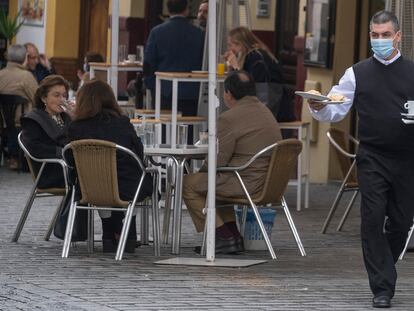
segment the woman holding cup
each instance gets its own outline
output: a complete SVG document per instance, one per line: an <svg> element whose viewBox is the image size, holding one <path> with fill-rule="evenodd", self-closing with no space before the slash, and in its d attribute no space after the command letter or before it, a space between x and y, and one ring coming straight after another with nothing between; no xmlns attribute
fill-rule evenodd
<svg viewBox="0 0 414 311"><path fill-rule="evenodd" d="M22 141L32 155L38 158L62 158L61 151L63 147L67 142L66 133L67 129L71 122L71 118L73 106L67 102L69 87L68 83L61 75L50 75L42 80L35 94L34 103L34 109L21 117L22 135ZM65 186L63 174L61 166L57 164L48 164L45 167L38 185L39 188L62 188ZM40 169L40 165L37 161L32 163L36 172Z"/></svg>

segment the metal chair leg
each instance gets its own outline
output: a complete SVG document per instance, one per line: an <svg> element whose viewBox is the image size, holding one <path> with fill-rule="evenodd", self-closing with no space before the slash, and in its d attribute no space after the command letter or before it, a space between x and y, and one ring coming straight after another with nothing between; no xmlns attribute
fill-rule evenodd
<svg viewBox="0 0 414 311"><path fill-rule="evenodd" d="M88 253L90 253L90 254L94 252L94 210L88 210L88 230L87 237L88 235L87 243Z"/></svg>
<svg viewBox="0 0 414 311"><path fill-rule="evenodd" d="M341 231L344 224L353 206L355 200L359 192L359 190L356 190L351 199L344 213L338 226L336 230L339 231Z"/></svg>
<svg viewBox="0 0 414 311"><path fill-rule="evenodd" d="M37 192L37 185L35 184L32 189L29 198L28 198L24 209L22 213L17 226L15 230L14 234L12 238L12 242L17 242L19 238L24 225L27 219L29 213L33 204L33 202Z"/></svg>
<svg viewBox="0 0 414 311"><path fill-rule="evenodd" d="M65 236L64 243L62 251L62 258L67 258L68 256L70 245L72 238L72 237L74 222L76 214L77 204L74 200L74 192L73 190L71 197L71 204L68 217L66 230L65 232Z"/></svg>
<svg viewBox="0 0 414 311"><path fill-rule="evenodd" d="M158 175L155 175L157 176L153 179L154 181L154 190L152 196L152 209L153 231L154 254L156 256L160 256L161 252L160 247L160 218L159 214L158 195L158 186L157 188L158 182Z"/></svg>
<svg viewBox="0 0 414 311"><path fill-rule="evenodd" d="M399 260L402 260L404 257L406 252L411 239L413 235L414 227L414 223L410 230L408 234L408 235L404 248L399 257Z"/></svg>
<svg viewBox="0 0 414 311"><path fill-rule="evenodd" d="M326 218L321 231L322 234L325 234L328 227L335 212L337 208L344 191L345 183L345 181L344 181L340 188L332 205Z"/></svg>
<svg viewBox="0 0 414 311"><path fill-rule="evenodd" d="M149 243L149 212L147 208L142 208L141 211L140 215L141 217L141 224L140 229L141 243L143 245L148 245Z"/></svg>
<svg viewBox="0 0 414 311"><path fill-rule="evenodd" d="M162 243L164 244L168 244L168 239L170 227L171 215L171 204L174 196L173 194L174 188L171 184L167 182L166 195L164 213L163 223L162 236Z"/></svg>
<svg viewBox="0 0 414 311"><path fill-rule="evenodd" d="M51 234L52 233L56 222L63 208L68 194L66 194L66 195L62 197L62 199L51 220L49 224L48 229L44 237L45 242L46 241L49 241Z"/></svg>
<svg viewBox="0 0 414 311"><path fill-rule="evenodd" d="M123 227L121 233L115 258L115 260L119 261L122 260L124 250L127 238L127 236L129 231L132 218L133 214L134 207L131 203L128 207L124 221Z"/></svg>
<svg viewBox="0 0 414 311"><path fill-rule="evenodd" d="M291 231L294 236L296 242L302 256L306 256L306 253L298 233L295 225L291 216L288 206L284 197L282 197L282 206L289 224Z"/></svg>

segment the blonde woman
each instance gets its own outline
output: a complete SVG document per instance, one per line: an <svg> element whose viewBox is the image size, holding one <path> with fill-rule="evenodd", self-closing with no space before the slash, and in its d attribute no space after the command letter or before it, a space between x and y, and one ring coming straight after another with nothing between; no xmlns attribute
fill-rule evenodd
<svg viewBox="0 0 414 311"><path fill-rule="evenodd" d="M245 27L236 27L229 32L228 37L228 51L224 54L227 62L232 70L243 70L249 73L252 77L256 85L257 96L262 102L266 104L278 121L282 122L295 120L293 104L283 86L282 81L282 76L278 61L268 48L252 31Z"/></svg>
<svg viewBox="0 0 414 311"><path fill-rule="evenodd" d="M245 70L252 76L255 82L275 82L282 83L282 78L277 59L275 57L268 48L252 31L245 27L236 27L229 32L228 37L228 50L225 54L226 60L233 70Z"/></svg>

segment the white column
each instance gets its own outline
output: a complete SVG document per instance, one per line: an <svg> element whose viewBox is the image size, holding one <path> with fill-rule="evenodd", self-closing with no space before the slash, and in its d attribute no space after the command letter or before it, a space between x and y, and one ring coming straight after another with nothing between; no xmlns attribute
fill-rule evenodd
<svg viewBox="0 0 414 311"><path fill-rule="evenodd" d="M216 211L215 206L216 188L216 170L217 162L216 145L217 141L216 134L216 96L215 92L216 88L216 15L216 0L209 0L208 17L208 33L209 73L208 106L208 124L209 136L208 159L208 194L207 201L208 205L207 214L207 230L206 261L214 261L215 257L215 221Z"/></svg>

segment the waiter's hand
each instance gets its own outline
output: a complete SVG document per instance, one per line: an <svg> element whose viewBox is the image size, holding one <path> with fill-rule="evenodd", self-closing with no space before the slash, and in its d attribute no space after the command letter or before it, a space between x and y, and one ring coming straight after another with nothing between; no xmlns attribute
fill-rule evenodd
<svg viewBox="0 0 414 311"><path fill-rule="evenodd" d="M321 101L311 100L313 99L308 99L308 103L311 109L318 111L324 108L325 108L326 104Z"/></svg>

